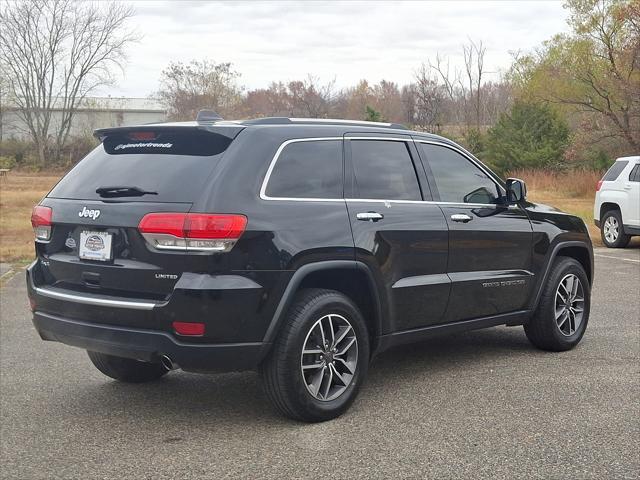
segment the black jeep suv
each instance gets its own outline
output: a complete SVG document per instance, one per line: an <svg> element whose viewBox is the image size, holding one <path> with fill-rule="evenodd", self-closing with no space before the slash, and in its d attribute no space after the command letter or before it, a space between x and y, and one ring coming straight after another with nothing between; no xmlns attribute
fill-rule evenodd
<svg viewBox="0 0 640 480"><path fill-rule="evenodd" d="M86 349L93 364L108 377L127 382L154 381L176 367L193 373L259 369L268 396L283 414L303 421L320 421L338 416L350 406L365 378L371 357L391 347L439 334L502 325L522 325L529 340L539 348L556 351L571 349L581 340L587 326L593 270L592 248L585 224L577 217L527 201L524 183L514 178L504 182L460 146L442 137L410 131L400 125L332 120L268 118L244 121L213 120L103 129L95 132L102 143L70 171L34 209L32 218L38 259L26 271L34 324L42 338Z"/></svg>

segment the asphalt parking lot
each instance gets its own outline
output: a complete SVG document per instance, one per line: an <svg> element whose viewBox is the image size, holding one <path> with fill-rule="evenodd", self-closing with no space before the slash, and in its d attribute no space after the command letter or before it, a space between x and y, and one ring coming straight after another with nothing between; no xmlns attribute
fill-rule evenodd
<svg viewBox="0 0 640 480"><path fill-rule="evenodd" d="M599 479L638 478L640 472L640 248L624 250L597 249L591 320L584 340L574 351L558 354L539 352L529 345L521 328L503 327L450 336L386 353L374 362L367 382L353 408L341 418L324 424L306 425L284 420L271 409L254 372L207 376L174 372L155 384L121 385L99 374L82 350L40 340L31 324L22 272L7 281L1 291L0 350L1 446L0 477L15 479L58 478L303 478L538 478Z"/></svg>

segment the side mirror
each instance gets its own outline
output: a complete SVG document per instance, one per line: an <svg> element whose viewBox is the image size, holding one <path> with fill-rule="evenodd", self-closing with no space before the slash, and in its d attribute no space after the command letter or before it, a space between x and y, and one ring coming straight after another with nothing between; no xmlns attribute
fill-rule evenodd
<svg viewBox="0 0 640 480"><path fill-rule="evenodd" d="M506 190L507 200L509 204L518 203L525 200L527 192L526 185L524 181L516 178L509 178L506 182Z"/></svg>

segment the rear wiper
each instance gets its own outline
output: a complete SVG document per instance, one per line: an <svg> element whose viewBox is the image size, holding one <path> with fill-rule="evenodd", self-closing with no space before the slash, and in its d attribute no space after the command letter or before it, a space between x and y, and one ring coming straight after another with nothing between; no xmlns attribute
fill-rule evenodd
<svg viewBox="0 0 640 480"><path fill-rule="evenodd" d="M95 190L97 194L104 198L125 197L137 197L147 195L157 195L157 192L150 191L146 191L138 187L132 186L112 186L108 187L100 187Z"/></svg>

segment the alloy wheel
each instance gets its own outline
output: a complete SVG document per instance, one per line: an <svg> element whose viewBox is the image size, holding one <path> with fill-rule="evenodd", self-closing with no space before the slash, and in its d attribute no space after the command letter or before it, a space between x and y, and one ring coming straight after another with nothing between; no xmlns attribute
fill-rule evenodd
<svg viewBox="0 0 640 480"><path fill-rule="evenodd" d="M316 400L327 401L334 400L343 394L351 383L356 372L358 356L358 347L356 335L354 329L346 318L337 314L328 314L316 321L310 329L304 341L301 357L301 369L303 380L308 391Z"/></svg>
<svg viewBox="0 0 640 480"><path fill-rule="evenodd" d="M619 224L616 218L612 216L606 218L604 225L604 235L606 240L610 243L615 243L619 235L620 227L619 229Z"/></svg>
<svg viewBox="0 0 640 480"><path fill-rule="evenodd" d="M559 330L565 336L571 336L577 331L583 321L585 301L584 294L584 290L580 280L575 274L567 274L560 282L557 288L555 298L555 319Z"/></svg>

